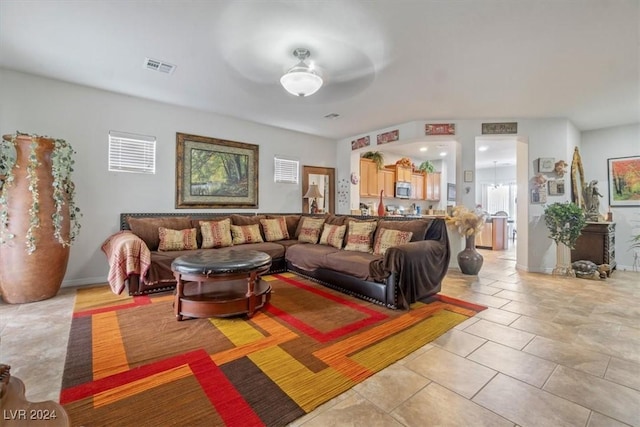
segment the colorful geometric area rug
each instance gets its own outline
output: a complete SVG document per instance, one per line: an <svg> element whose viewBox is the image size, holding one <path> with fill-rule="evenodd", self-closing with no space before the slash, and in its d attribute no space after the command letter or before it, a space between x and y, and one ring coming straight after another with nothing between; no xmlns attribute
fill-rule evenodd
<svg viewBox="0 0 640 427"><path fill-rule="evenodd" d="M262 277L270 282L273 290L270 304L252 317L175 320L172 309L173 295L130 297L113 295L108 286L78 289L74 310L60 399L75 426L163 426L172 425L195 426L284 426L426 344L485 308L474 304L439 295L427 301L414 304L410 310L392 310L345 295L289 273Z"/></svg>

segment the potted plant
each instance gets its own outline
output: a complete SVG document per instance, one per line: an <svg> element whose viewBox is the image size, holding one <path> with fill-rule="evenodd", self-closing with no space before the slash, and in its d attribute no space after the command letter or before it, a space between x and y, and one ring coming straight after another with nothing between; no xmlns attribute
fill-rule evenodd
<svg viewBox="0 0 640 427"><path fill-rule="evenodd" d="M545 207L544 216L545 222L550 233L549 237L556 242L557 248L557 260L556 265L553 271L553 275L576 276L572 268L570 257L570 249L574 248L577 240L586 223L585 214L583 210L576 204L572 202L563 203L557 202Z"/></svg>
<svg viewBox="0 0 640 427"><path fill-rule="evenodd" d="M373 160L379 170L382 170L384 167L384 158L382 153L378 151L369 151L362 154L361 157L364 158L368 159Z"/></svg>
<svg viewBox="0 0 640 427"><path fill-rule="evenodd" d="M432 162L428 161L424 161L418 166L418 170L422 172L428 173L432 173L435 171L435 167Z"/></svg>
<svg viewBox="0 0 640 427"><path fill-rule="evenodd" d="M19 133L4 136L0 142L0 291L3 301L10 303L21 303L37 301L51 297L57 294L65 274L69 253L69 247L79 233L80 210L75 204L75 187L71 177L74 162L72 158L73 149L66 141L42 136Z"/></svg>

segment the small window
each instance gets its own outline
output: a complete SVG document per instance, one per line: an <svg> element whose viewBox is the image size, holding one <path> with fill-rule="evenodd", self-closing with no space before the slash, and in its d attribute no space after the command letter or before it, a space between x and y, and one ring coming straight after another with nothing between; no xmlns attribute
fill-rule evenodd
<svg viewBox="0 0 640 427"><path fill-rule="evenodd" d="M108 171L155 174L155 162L156 138L152 136L139 135L113 131L109 131L109 160Z"/></svg>
<svg viewBox="0 0 640 427"><path fill-rule="evenodd" d="M298 184L299 180L299 161L280 157L275 157L275 166L274 181L277 183L281 183Z"/></svg>

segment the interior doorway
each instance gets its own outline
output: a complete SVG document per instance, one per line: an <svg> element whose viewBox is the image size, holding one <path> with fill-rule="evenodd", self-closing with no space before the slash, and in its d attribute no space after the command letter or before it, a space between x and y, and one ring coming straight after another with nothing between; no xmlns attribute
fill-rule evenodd
<svg viewBox="0 0 640 427"><path fill-rule="evenodd" d="M305 213L311 213L313 204L317 213L335 213L335 168L312 166L303 165L302 186L302 211ZM305 195L311 195L309 192L311 184L318 187L311 190L317 197L305 197ZM317 188L318 193L314 193Z"/></svg>

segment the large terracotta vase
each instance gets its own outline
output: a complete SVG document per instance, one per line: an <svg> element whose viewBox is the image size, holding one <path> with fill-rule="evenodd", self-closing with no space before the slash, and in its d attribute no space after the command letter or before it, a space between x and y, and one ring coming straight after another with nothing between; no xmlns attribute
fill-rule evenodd
<svg viewBox="0 0 640 427"><path fill-rule="evenodd" d="M6 193L8 220L8 233L14 236L4 244L0 244L0 291L3 301L12 304L34 302L53 297L58 293L66 271L69 254L69 246L63 246L54 235L54 226L52 215L56 210L53 196L51 158L55 143L53 139L41 137L32 137L36 143L35 154L38 164L36 171L39 208L39 227L33 229L32 233L35 239L36 250L29 254L26 237L30 225L33 200L32 192L29 188L31 184L27 174L30 160L32 136L19 134L16 138L16 163L12 170L15 179L10 185L7 183ZM61 234L68 241L70 224L68 207L65 203L63 207L63 218ZM4 135L4 140L10 140L12 135Z"/></svg>
<svg viewBox="0 0 640 427"><path fill-rule="evenodd" d="M466 242L465 247L457 256L458 264L462 273L469 275L477 275L481 268L483 263L483 256L476 250L475 243L475 235L465 237Z"/></svg>

